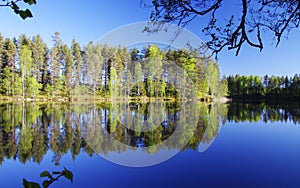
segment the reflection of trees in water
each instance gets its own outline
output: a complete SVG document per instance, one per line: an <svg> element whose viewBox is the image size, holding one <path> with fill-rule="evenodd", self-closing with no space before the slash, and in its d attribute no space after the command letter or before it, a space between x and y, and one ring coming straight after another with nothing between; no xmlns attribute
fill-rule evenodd
<svg viewBox="0 0 300 188"><path fill-rule="evenodd" d="M228 108L228 120L230 121L239 122L243 122L248 121L253 122L262 121L267 123L268 122L274 122L278 121L285 122L291 121L296 124L300 124L300 109L299 105L290 103L289 104L285 103L284 104L272 103L231 103Z"/></svg>
<svg viewBox="0 0 300 188"><path fill-rule="evenodd" d="M0 164L6 159L11 159L18 160L23 163L30 161L40 163L49 149L53 154L53 162L58 166L62 156L68 153L72 155L74 161L81 150L91 156L96 152L104 154L111 152L123 152L127 150L126 146L135 146L132 148L151 146L148 152L155 153L161 149L179 149L180 143L184 143L186 139L190 139L187 145L184 149L196 149L200 142L204 142L208 143L217 136L220 124L225 118L227 111L225 106L215 104L208 106L200 103L197 107L200 114L195 123L197 126L193 133L192 138L188 137L189 130L187 130L191 121L191 114L195 110L186 106L184 110L178 103L155 103L139 104L135 103L125 104L101 104L81 105L35 104L31 103L25 104L20 103L16 104L6 104L0 105ZM170 137L179 126L187 132L185 133ZM163 143L168 139L173 139L170 145L163 145L157 148L157 145ZM116 140L124 144L116 144Z"/></svg>
<svg viewBox="0 0 300 188"><path fill-rule="evenodd" d="M204 144L210 144L218 134L220 126L225 123L227 114L227 105L218 103L217 103L207 106L203 106L200 111L201 113L199 117L199 121L198 122L196 131L195 131L193 136L186 148L191 148L195 150L196 150L200 142Z"/></svg>

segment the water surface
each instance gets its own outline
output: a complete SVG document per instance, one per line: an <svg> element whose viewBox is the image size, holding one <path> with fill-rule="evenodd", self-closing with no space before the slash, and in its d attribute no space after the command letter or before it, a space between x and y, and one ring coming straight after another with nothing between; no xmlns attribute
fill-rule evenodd
<svg viewBox="0 0 300 188"><path fill-rule="evenodd" d="M1 104L0 109L0 187L22 187L22 178L32 181L43 182L39 175L44 170L55 171L62 170L64 166L71 170L75 176L72 184L64 179L54 183L52 187L200 187L299 187L300 183L299 175L300 167L300 129L299 125L300 117L300 109L296 106L284 104L261 104L198 105L196 122L191 134L180 134L176 137L172 136L179 127L187 129L192 124L188 120L195 109L185 108L180 104L169 103L129 104L122 104L115 106L111 104L95 104L75 105L19 103L21 104ZM111 162L101 157L110 154L121 155L135 148L139 150L146 148L152 149L144 151L147 155L155 156L160 152L166 150L180 150L177 154L164 162L148 167L137 168L122 166ZM173 143L166 146L162 143L171 138L175 139ZM125 144L121 147L111 140L111 138ZM187 145L183 148L179 147L180 143L188 140Z"/></svg>

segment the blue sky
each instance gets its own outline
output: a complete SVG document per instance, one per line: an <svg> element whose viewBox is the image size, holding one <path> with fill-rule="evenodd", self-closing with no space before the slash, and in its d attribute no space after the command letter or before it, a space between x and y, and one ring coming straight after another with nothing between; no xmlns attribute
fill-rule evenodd
<svg viewBox="0 0 300 188"><path fill-rule="evenodd" d="M37 5L30 7L35 17L24 21L16 15L8 8L0 8L0 32L5 37L18 37L23 33L29 36L40 34L49 47L52 45L51 36L57 31L61 33L62 40L67 44L71 44L72 39L75 37L80 44L85 45L90 41L94 41L106 33L120 26L137 22L149 20L150 10L140 6L141 0L126 0L121 1L111 0L92 0L86 1L56 0L46 1L38 0ZM273 45L271 39L265 38L265 47L261 53L256 49L244 45L238 57L233 51L224 50L219 56L219 61L221 73L227 75L235 74L246 75L257 75L262 76L266 74L273 75L285 75L292 76L297 73L300 74L300 55L299 51L300 39L300 30L293 30L290 34L288 40L283 39L277 48ZM186 28L205 41L205 38L201 32L201 28L204 23L199 18Z"/></svg>

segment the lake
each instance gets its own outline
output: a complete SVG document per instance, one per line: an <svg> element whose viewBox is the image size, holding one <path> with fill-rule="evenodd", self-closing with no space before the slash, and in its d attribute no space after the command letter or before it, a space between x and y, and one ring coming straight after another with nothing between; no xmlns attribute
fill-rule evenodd
<svg viewBox="0 0 300 188"><path fill-rule="evenodd" d="M40 183L45 179L39 177L44 170L53 171L61 171L65 167L73 172L74 178L73 184L62 178L49 187L300 187L300 106L295 104L251 103L213 104L209 105L201 103L170 103L154 102L145 104L135 103L69 104L51 104L17 103L0 105L0 187L22 187L22 178Z"/></svg>

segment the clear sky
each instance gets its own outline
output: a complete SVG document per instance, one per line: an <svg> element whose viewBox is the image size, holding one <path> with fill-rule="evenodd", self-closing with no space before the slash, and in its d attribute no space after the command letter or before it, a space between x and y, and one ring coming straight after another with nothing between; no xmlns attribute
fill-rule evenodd
<svg viewBox="0 0 300 188"><path fill-rule="evenodd" d="M90 41L94 41L106 33L120 26L137 22L149 20L150 10L141 6L141 0L93 0L85 1L63 0L54 0L48 1L38 0L37 5L30 7L33 13L34 17L23 21L20 17L16 15L8 8L0 8L0 32L5 37L18 37L22 34L29 36L40 34L48 46L52 46L51 36L57 31L61 33L62 40L67 44L71 44L72 39L75 37L80 44L85 45ZM261 53L258 49L244 46L239 54L236 58L234 51L230 51L224 50L219 56L219 61L221 73L227 75L235 74L246 75L257 75L262 76L266 74L273 75L285 75L292 76L297 73L300 74L300 29L291 31L288 40L284 39L276 49L271 39L265 38L265 47ZM194 33L205 41L201 32L202 20L198 19L186 28Z"/></svg>

